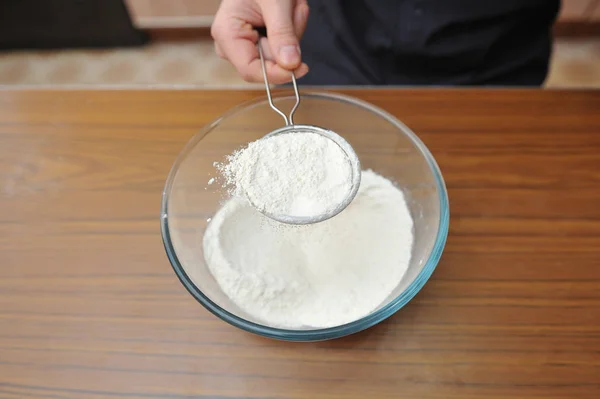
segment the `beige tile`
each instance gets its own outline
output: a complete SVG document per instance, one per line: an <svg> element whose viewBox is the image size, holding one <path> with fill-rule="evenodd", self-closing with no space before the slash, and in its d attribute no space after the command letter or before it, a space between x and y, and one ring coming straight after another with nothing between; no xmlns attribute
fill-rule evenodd
<svg viewBox="0 0 600 399"><path fill-rule="evenodd" d="M105 50L52 51L33 51L6 53L0 53L0 84L19 85L60 85L64 84L83 85L184 85L199 87L245 87L250 86L241 80L232 66L215 55L212 41L207 39L195 42L154 43L142 48ZM600 37L590 39L561 39L556 42L550 73L546 87L600 87Z"/></svg>
<svg viewBox="0 0 600 399"><path fill-rule="evenodd" d="M600 38L584 38L582 39L561 39L556 41L550 73L546 83L546 87L563 88L575 87L580 88L600 88Z"/></svg>
<svg viewBox="0 0 600 399"><path fill-rule="evenodd" d="M165 17L188 16L213 16L216 12L220 4L220 0L125 0L131 14L135 17Z"/></svg>
<svg viewBox="0 0 600 399"><path fill-rule="evenodd" d="M198 42L155 43L142 48L130 49L54 51L26 51L0 54L0 84L40 85L44 84L51 85L61 84L84 85L120 84L129 85L168 85L179 84L195 86L215 86L222 87L247 85L235 72L234 68L227 62L220 59L215 55L212 41L205 40Z"/></svg>
<svg viewBox="0 0 600 399"><path fill-rule="evenodd" d="M134 22L138 27L145 28L158 27L162 28L167 27L192 27L209 26L212 21L220 3L220 0L125 0Z"/></svg>

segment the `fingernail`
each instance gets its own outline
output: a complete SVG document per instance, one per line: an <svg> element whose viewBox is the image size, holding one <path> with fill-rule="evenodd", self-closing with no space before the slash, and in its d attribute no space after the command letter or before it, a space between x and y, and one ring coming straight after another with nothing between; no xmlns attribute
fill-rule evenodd
<svg viewBox="0 0 600 399"><path fill-rule="evenodd" d="M290 65L297 64L300 59L300 50L298 46L288 45L290 46L284 46L280 49L279 54L281 61L285 64Z"/></svg>

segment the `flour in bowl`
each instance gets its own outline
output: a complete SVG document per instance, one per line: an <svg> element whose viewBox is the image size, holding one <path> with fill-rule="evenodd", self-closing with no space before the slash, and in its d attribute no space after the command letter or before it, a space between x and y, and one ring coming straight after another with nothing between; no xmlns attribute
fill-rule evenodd
<svg viewBox="0 0 600 399"><path fill-rule="evenodd" d="M256 210L243 196L234 196L225 202L213 217L204 233L203 246L206 263L222 290L240 309L269 326L285 328L323 328L336 326L360 319L379 307L400 283L409 265L413 243L413 221L402 191L386 178L369 170L363 171L360 188L355 198L345 210L331 219L311 225L293 226L274 221Z"/></svg>
<svg viewBox="0 0 600 399"><path fill-rule="evenodd" d="M246 195L256 208L271 215L284 215L292 217L312 217L330 213L343 203L352 190L352 167L344 151L332 140L316 133L294 132L265 137L251 143L246 147L228 157L227 162L215 165L225 178L225 182L232 190L235 195L241 196Z"/></svg>

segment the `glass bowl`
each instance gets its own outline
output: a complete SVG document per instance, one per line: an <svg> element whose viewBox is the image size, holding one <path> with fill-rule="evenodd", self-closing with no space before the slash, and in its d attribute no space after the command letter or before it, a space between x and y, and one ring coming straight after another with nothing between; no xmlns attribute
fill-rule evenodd
<svg viewBox="0 0 600 399"><path fill-rule="evenodd" d="M449 221L449 209L447 193L441 173L432 155L416 135L392 115L370 104L351 97L328 93L302 94L302 101L294 117L294 123L320 126L334 131L342 136L352 145L360 160L363 170L370 169L391 180L402 189L414 222L414 239L411 259L408 269L399 285L377 309L359 320L331 328L307 329L284 329L266 325L247 314L237 306L224 294L205 263L202 245L203 234L210 220L226 198L224 190L219 184L207 184L210 179L218 176L213 163L223 161L226 156L283 125L283 119L270 108L266 98L260 98L238 106L206 126L190 140L176 160L167 179L162 198L161 228L164 245L169 259L179 279L192 296L211 312L226 322L249 332L276 339L295 341L313 341L337 338L366 329L389 317L409 302L426 283L440 259L448 233ZM295 100L292 96L280 96L273 100L281 110L291 109Z"/></svg>

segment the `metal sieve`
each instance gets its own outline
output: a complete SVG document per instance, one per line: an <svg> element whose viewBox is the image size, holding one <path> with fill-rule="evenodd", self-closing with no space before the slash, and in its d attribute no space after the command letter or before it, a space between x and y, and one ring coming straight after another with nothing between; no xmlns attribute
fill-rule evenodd
<svg viewBox="0 0 600 399"><path fill-rule="evenodd" d="M288 116L275 105L272 96L266 70L264 55L260 39L257 46L259 53L267 96L270 107L284 119L286 125L267 134L263 138L284 134L294 134L313 133L318 134L334 142L345 154L350 165L352 174L351 181L351 187L346 198L336 207L327 213L311 216L296 216L280 214L274 214L255 206L248 196L249 201L262 213L266 216L270 218L283 223L301 225L317 223L329 219L338 214L342 211L349 205L356 195L360 185L361 175L361 168L359 159L351 145L343 138L338 134L330 130L320 127L312 125L300 125L294 124L293 118L301 100L294 72L291 72L292 82L296 101Z"/></svg>

